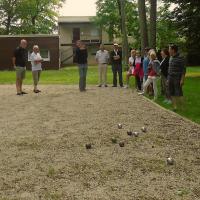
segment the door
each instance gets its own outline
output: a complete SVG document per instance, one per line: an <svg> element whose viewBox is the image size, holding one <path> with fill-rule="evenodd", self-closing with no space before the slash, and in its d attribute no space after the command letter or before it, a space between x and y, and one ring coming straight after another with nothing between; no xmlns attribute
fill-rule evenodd
<svg viewBox="0 0 200 200"><path fill-rule="evenodd" d="M80 28L73 28L73 43L74 43L78 40L80 40Z"/></svg>

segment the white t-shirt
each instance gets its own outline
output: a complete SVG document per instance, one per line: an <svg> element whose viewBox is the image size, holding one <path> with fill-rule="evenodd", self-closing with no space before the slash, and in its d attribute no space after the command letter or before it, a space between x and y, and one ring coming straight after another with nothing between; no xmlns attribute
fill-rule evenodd
<svg viewBox="0 0 200 200"><path fill-rule="evenodd" d="M33 52L32 51L30 58L31 63L32 67L32 71L42 70L42 66L41 63L37 63L36 65L35 61L38 61L42 59L41 55L39 54L41 53L37 53L37 54Z"/></svg>
<svg viewBox="0 0 200 200"><path fill-rule="evenodd" d="M132 55L130 58L129 56L129 63L132 67L133 66L135 59L134 57L133 59Z"/></svg>
<svg viewBox="0 0 200 200"><path fill-rule="evenodd" d="M100 49L98 52L97 50L96 57L96 58L99 64L107 64L109 59L109 54L107 50L101 51Z"/></svg>

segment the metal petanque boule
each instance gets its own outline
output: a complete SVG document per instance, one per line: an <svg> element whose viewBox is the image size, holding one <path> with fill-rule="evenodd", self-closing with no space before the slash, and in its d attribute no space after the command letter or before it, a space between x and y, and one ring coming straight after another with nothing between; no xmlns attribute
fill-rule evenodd
<svg viewBox="0 0 200 200"><path fill-rule="evenodd" d="M145 127L143 127L141 128L142 132L146 133L147 132L147 128Z"/></svg>
<svg viewBox="0 0 200 200"><path fill-rule="evenodd" d="M137 137L139 136L139 132L133 132L133 134L136 138Z"/></svg>
<svg viewBox="0 0 200 200"><path fill-rule="evenodd" d="M92 145L88 143L88 144L85 145L86 149L91 149L92 147Z"/></svg>
<svg viewBox="0 0 200 200"><path fill-rule="evenodd" d="M169 165L173 165L174 163L174 159L172 157L168 157L167 160L167 164Z"/></svg>
<svg viewBox="0 0 200 200"><path fill-rule="evenodd" d="M118 125L118 129L122 129L122 124L119 123Z"/></svg>
<svg viewBox="0 0 200 200"><path fill-rule="evenodd" d="M120 147L124 147L125 146L124 142L120 142L119 145Z"/></svg>
<svg viewBox="0 0 200 200"><path fill-rule="evenodd" d="M127 135L132 136L133 135L132 131L127 131Z"/></svg>

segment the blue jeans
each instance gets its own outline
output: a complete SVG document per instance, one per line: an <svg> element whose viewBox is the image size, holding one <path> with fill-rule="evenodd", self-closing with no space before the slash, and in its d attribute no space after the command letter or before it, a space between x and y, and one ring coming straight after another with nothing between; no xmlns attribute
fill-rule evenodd
<svg viewBox="0 0 200 200"><path fill-rule="evenodd" d="M80 91L84 91L86 88L86 80L88 65L86 64L78 64L79 70L79 87Z"/></svg>

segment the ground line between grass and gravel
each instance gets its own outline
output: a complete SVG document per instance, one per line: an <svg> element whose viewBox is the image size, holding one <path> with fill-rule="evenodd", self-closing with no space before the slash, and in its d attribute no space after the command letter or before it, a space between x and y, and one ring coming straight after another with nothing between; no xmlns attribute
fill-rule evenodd
<svg viewBox="0 0 200 200"><path fill-rule="evenodd" d="M171 114L184 120L187 122L189 122L194 125L199 127L200 129L200 124L197 123L183 116L179 115L179 114L172 111L163 107L157 103L152 101L152 100L147 97L143 96L142 97L156 106L162 109L163 110L169 112L167 113L171 113Z"/></svg>

